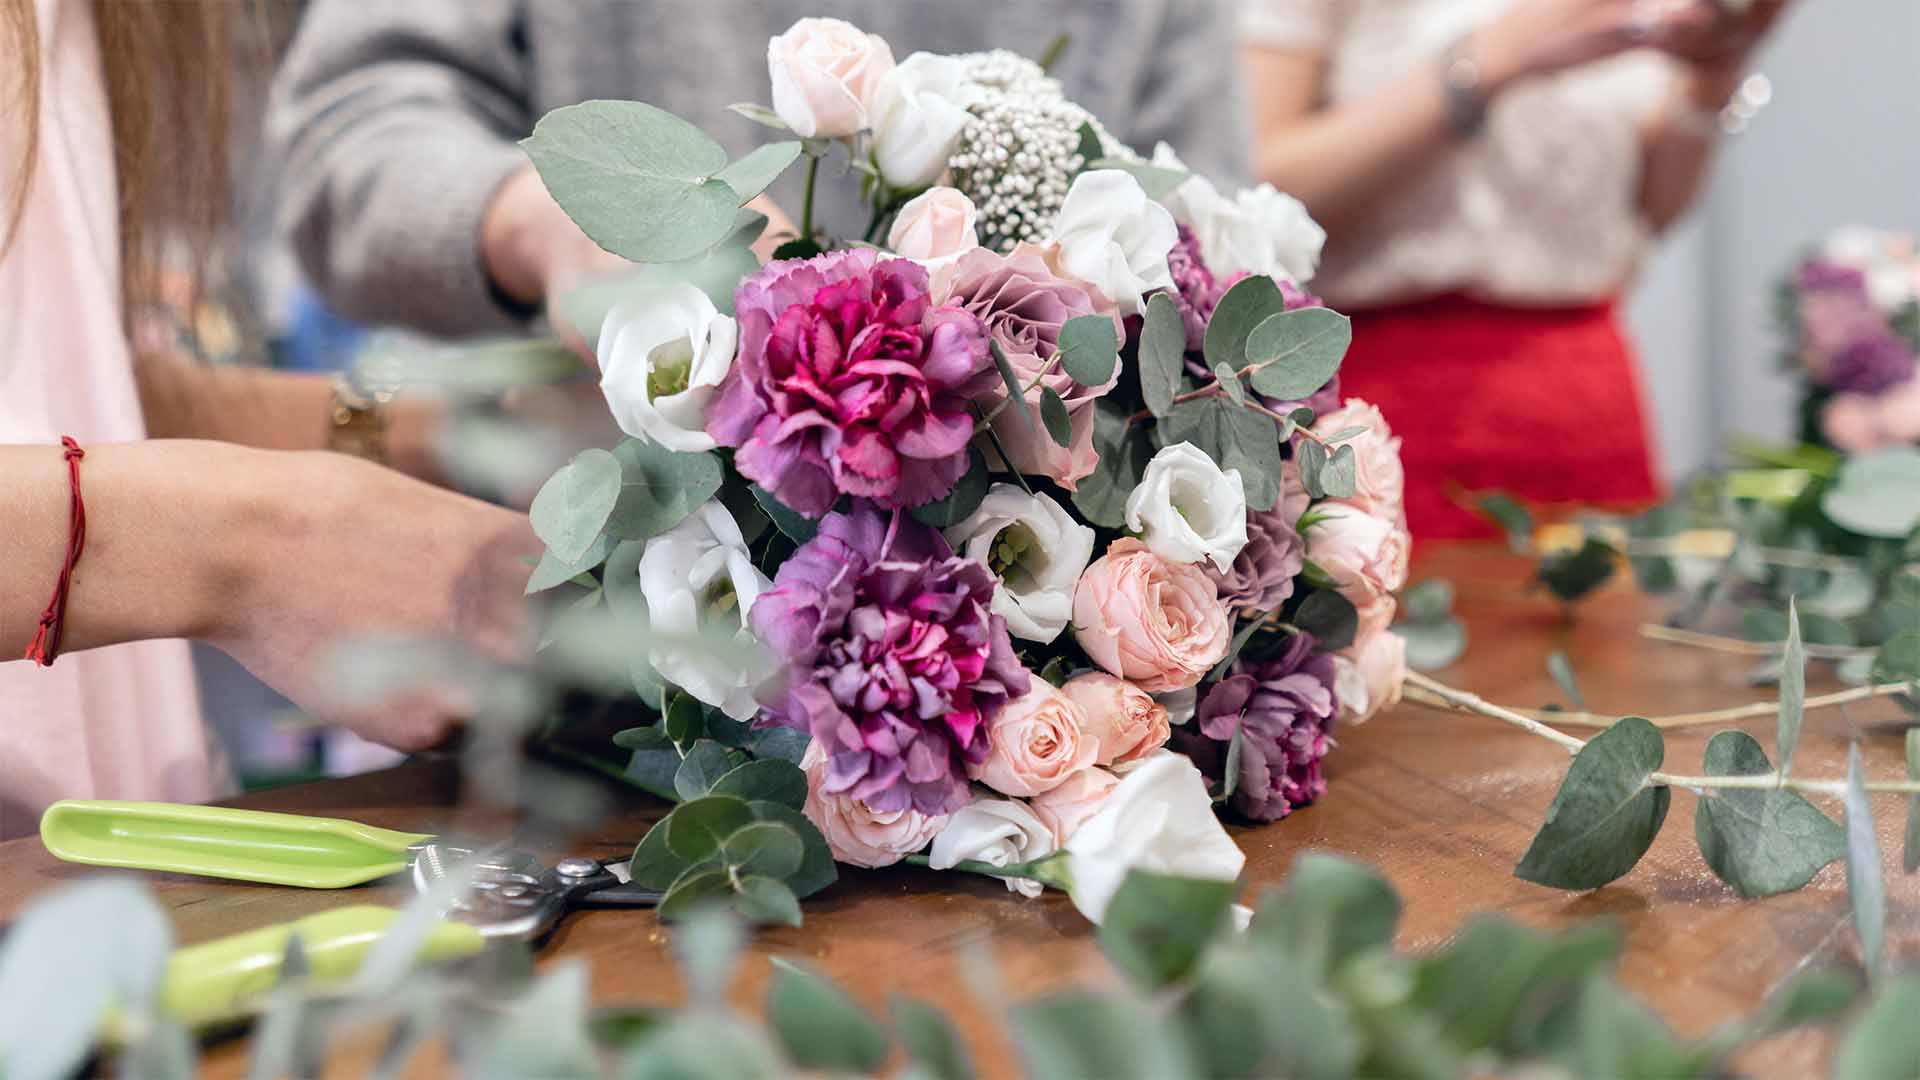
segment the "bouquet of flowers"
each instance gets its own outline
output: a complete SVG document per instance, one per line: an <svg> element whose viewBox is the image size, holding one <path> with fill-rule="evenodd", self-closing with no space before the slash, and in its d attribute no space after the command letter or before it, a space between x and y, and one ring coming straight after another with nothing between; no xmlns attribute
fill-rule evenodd
<svg viewBox="0 0 1920 1080"><path fill-rule="evenodd" d="M1920 254L1911 235L1855 227L1839 230L1800 264L1782 286L1781 321L1792 347L1790 364L1804 373L1806 388L1802 438L1852 454L1920 441L1920 381L1914 377L1920 364Z"/></svg>
<svg viewBox="0 0 1920 1080"><path fill-rule="evenodd" d="M750 917L798 921L795 899L833 879L832 860L872 868L905 860L994 874L1030 896L1056 884L1096 921L1130 868L1232 880L1244 858L1215 818L1216 805L1268 822L1320 796L1336 720L1360 721L1399 699L1405 645L1388 628L1408 570L1398 443L1375 408L1337 392L1350 324L1306 291L1324 236L1298 202L1266 185L1227 195L1160 146L1149 159L1118 143L1033 62L1009 53L894 58L886 43L839 20L804 19L769 44L774 104L734 110L790 137L733 161L693 126L641 103L590 102L545 116L525 145L555 198L595 241L644 266L572 307L597 333L604 392L628 440L578 455L542 488L531 517L548 549L528 591L568 590L550 629L554 641L588 635L623 655L633 690L660 719L620 734L632 780L685 801L639 845L634 876L669 890L663 913L727 897ZM799 231L762 267L749 251L765 222L744 206L796 162L807 171ZM822 174L857 180L873 215L863 240L819 235L810 204Z"/></svg>

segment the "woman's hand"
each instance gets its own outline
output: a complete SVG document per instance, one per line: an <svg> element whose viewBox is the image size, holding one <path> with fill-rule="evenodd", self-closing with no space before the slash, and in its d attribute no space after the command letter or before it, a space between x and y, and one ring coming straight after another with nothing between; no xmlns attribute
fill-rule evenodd
<svg viewBox="0 0 1920 1080"><path fill-rule="evenodd" d="M1490 95L1530 78L1575 68L1646 44L1653 27L1640 0L1523 0L1474 33L1471 44L1473 57L1481 68L1482 84Z"/></svg>

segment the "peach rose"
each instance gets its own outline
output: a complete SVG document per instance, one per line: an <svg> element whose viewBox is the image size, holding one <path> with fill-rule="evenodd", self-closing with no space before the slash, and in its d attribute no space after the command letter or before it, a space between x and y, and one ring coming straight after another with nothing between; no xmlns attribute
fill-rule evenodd
<svg viewBox="0 0 1920 1080"><path fill-rule="evenodd" d="M1847 454L1863 454L1885 445L1890 441L1883 429L1879 406L1875 399L1865 395L1847 393L1834 395L1822 408L1820 418L1821 431L1832 445Z"/></svg>
<svg viewBox="0 0 1920 1080"><path fill-rule="evenodd" d="M800 763L807 776L808 790L802 814L821 830L835 861L873 869L894 864L907 855L924 849L947 823L948 815L928 816L910 808L903 811L883 813L872 811L863 801L822 791L826 770L826 754L817 743L810 743Z"/></svg>
<svg viewBox="0 0 1920 1080"><path fill-rule="evenodd" d="M1226 654L1231 638L1231 621L1213 582L1199 565L1168 563L1134 538L1117 539L1081 578L1075 594L1074 619L1077 640L1090 657L1105 670L1155 694L1193 687Z"/></svg>
<svg viewBox="0 0 1920 1080"><path fill-rule="evenodd" d="M1102 766L1122 765L1154 753L1167 742L1170 734L1169 711L1147 693L1124 680L1103 672L1092 672L1072 678L1060 690L1080 706L1086 717L1086 733L1097 741L1098 750L1093 763Z"/></svg>
<svg viewBox="0 0 1920 1080"><path fill-rule="evenodd" d="M1005 795L1032 797L1051 789L1092 765L1099 743L1084 734L1088 719L1079 704L1043 679L1034 676L1027 694L1004 705L995 715L989 727L990 753L980 764L969 766L969 775Z"/></svg>
<svg viewBox="0 0 1920 1080"><path fill-rule="evenodd" d="M1356 466L1355 494L1350 498L1339 501L1351 504L1387 520L1399 520L1404 504L1404 469L1401 457L1401 440L1393 435L1379 409L1362 399L1350 398L1338 409L1318 419L1313 430L1325 438L1352 427L1367 427L1366 433L1352 437L1341 444L1353 446Z"/></svg>
<svg viewBox="0 0 1920 1080"><path fill-rule="evenodd" d="M1053 834L1056 844L1063 846L1078 828L1103 807L1109 795L1120 781L1112 772L1096 767L1083 770L1055 788L1032 800L1030 805L1035 815Z"/></svg>
<svg viewBox="0 0 1920 1080"><path fill-rule="evenodd" d="M1398 634L1384 630L1361 639L1335 657L1337 687L1343 711L1354 723L1363 722L1399 702L1407 673L1405 642Z"/></svg>
<svg viewBox="0 0 1920 1080"><path fill-rule="evenodd" d="M768 59L775 113L800 137L847 138L868 127L880 82L896 67L889 45L877 35L867 34L843 20L828 18L802 18L768 44Z"/></svg>
<svg viewBox="0 0 1920 1080"><path fill-rule="evenodd" d="M1361 611L1378 610L1382 596L1388 599L1406 584L1411 543L1406 530L1397 520L1381 517L1351 505L1331 503L1320 508L1324 516L1307 530L1307 557L1330 575L1339 591ZM1392 609L1389 605L1385 613L1390 621Z"/></svg>
<svg viewBox="0 0 1920 1080"><path fill-rule="evenodd" d="M966 195L952 187L933 187L909 201L900 210L889 232L888 245L898 255L924 262L951 260L980 245L975 231L976 207Z"/></svg>

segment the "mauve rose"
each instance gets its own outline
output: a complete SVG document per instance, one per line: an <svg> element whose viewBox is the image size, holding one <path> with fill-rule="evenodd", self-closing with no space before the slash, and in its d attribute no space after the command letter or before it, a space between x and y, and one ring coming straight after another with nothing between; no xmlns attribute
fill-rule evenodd
<svg viewBox="0 0 1920 1080"><path fill-rule="evenodd" d="M1411 543L1403 527L1396 521L1369 513L1357 507L1339 503L1326 503L1321 509L1322 517L1307 530L1307 555L1332 578L1339 592L1363 612L1363 622L1370 610L1377 611L1383 598L1390 606L1393 595L1406 584ZM1388 605L1386 615L1390 621L1392 608Z"/></svg>
<svg viewBox="0 0 1920 1080"><path fill-rule="evenodd" d="M889 866L926 847L947 823L947 815L925 815L910 807L890 812L875 812L861 799L826 792L827 755L818 743L810 743L801 763L808 781L808 793L803 808L804 816L820 829L836 861L869 868Z"/></svg>
<svg viewBox="0 0 1920 1080"><path fill-rule="evenodd" d="M1152 694L1193 687L1226 653L1231 638L1231 622L1212 581L1199 566L1166 562L1136 539L1116 539L1104 556L1089 567L1076 589L1074 609L1077 641L1092 659L1109 672L1131 681Z"/></svg>
<svg viewBox="0 0 1920 1080"><path fill-rule="evenodd" d="M1118 677L1102 672L1089 672L1068 680L1060 691L1081 707L1086 717L1086 732L1098 743L1095 764L1102 766L1122 765L1145 757L1159 750L1169 738L1170 725L1168 711L1148 693Z"/></svg>
<svg viewBox="0 0 1920 1080"><path fill-rule="evenodd" d="M978 317L1001 348L1022 386L1030 384L1055 359L1061 327L1072 318L1089 315L1114 316L1114 305L1094 287L1056 274L1044 249L1024 243L1006 256L982 248L966 252L940 276L947 287L941 303L958 306ZM1080 385L1056 364L1026 396L1037 417L1043 387L1053 389L1066 403L1071 429L1068 447L1062 447L1012 407L1001 409L992 427L1019 472L1045 476L1071 491L1097 466L1098 456L1093 448L1094 404L1118 383L1119 364L1108 381L1095 386ZM989 413L1006 397L1005 383L995 380L977 401ZM992 463L998 463L990 441L981 442Z"/></svg>
<svg viewBox="0 0 1920 1080"><path fill-rule="evenodd" d="M1304 569L1305 543L1294 527L1312 501L1298 478L1298 468L1290 462L1282 468L1282 494L1271 511L1250 511L1246 517L1247 542L1225 575L1207 568L1218 588L1222 602L1234 610L1265 612L1274 611L1295 593L1295 581Z"/></svg>
<svg viewBox="0 0 1920 1080"><path fill-rule="evenodd" d="M1120 780L1115 774L1104 769L1094 767L1080 771L1058 786L1032 800L1030 805L1035 815L1052 833L1057 846L1064 845L1084 822L1100 810Z"/></svg>
<svg viewBox="0 0 1920 1080"><path fill-rule="evenodd" d="M800 137L845 138L867 128L879 85L896 65L888 44L877 35L867 34L843 20L828 18L802 18L768 44L768 59L775 113Z"/></svg>
<svg viewBox="0 0 1920 1080"><path fill-rule="evenodd" d="M1379 409L1362 399L1350 397L1341 408L1320 417L1313 430L1324 438L1353 427L1367 428L1366 432L1346 440L1342 444L1353 448L1356 461L1355 494L1339 501L1358 507L1384 519L1397 520L1401 517L1404 501L1404 470L1401 458L1401 440L1392 433Z"/></svg>
<svg viewBox="0 0 1920 1080"><path fill-rule="evenodd" d="M1032 678L1027 694L1004 705L988 724L989 753L984 760L969 766L968 775L1007 796L1032 797L1056 787L1071 775L1092 766L1099 744L1084 734L1087 719L1079 704L1043 679Z"/></svg>

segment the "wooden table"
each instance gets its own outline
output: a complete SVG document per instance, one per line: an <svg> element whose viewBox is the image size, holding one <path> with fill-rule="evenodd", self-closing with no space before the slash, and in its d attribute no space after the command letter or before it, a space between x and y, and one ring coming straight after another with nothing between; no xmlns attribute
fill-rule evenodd
<svg viewBox="0 0 1920 1080"><path fill-rule="evenodd" d="M1531 885L1511 876L1568 760L1558 747L1491 721L1405 705L1365 726L1342 731L1328 764L1331 788L1321 803L1271 826L1235 830L1254 886L1280 882L1296 853L1315 848L1354 855L1382 868L1406 898L1401 944L1412 949L1442 942L1471 913L1495 910L1543 928L1604 916L1624 927L1627 944L1622 979L1683 1033L1697 1034L1754 1008L1772 987L1804 965L1859 966L1840 864L1831 865L1805 891L1761 901L1740 900L1707 870L1691 838L1692 797L1680 792L1661 838L1629 877L1595 893L1569 894ZM990 880L901 868L872 872L843 868L840 883L805 904L806 927L758 933L736 992L757 1001L775 955L802 957L878 1008L896 991L922 996L952 1011L988 1074L1006 1074L1016 1059L969 995L959 967L962 947L985 938L1017 994L1110 977L1088 925L1063 896L1024 901ZM1550 598L1524 592L1527 564L1492 548L1469 546L1427 551L1416 574L1452 579L1473 640L1464 662L1437 677L1503 704L1535 707L1558 697L1543 662L1555 648L1571 655L1596 712L1657 714L1734 704L1766 697L1743 683L1752 660L1645 641L1635 631L1666 608L1620 584L1585 604L1571 623ZM451 825L459 782L449 764L417 761L386 772L247 796L236 805L348 817L398 829L430 831ZM586 957L598 1000L675 1001L680 993L661 927L648 911L578 912L565 922L541 958ZM398 883L330 893L148 875L187 943L357 902L402 903L407 890ZM1895 776L1902 769L1897 708L1884 703L1809 716L1795 764L1802 775L1844 775L1846 736L1863 730L1869 774ZM0 845L0 918L11 917L28 898L91 870L58 863L32 838ZM1920 895L1898 869L1903 810L1889 798L1876 805L1889 885L1891 952L1910 959L1920 935ZM1802 1076L1824 1073L1832 1036L1810 1033L1781 1037L1741 1062L1755 1075ZM664 808L644 795L624 791L621 810L570 849L610 858L624 853ZM1696 773L1710 730L1669 734L1667 767ZM240 1076L245 1045L229 1042L210 1051L207 1076ZM1771 720L1748 725L1771 748ZM1828 680L1816 669L1814 693Z"/></svg>

